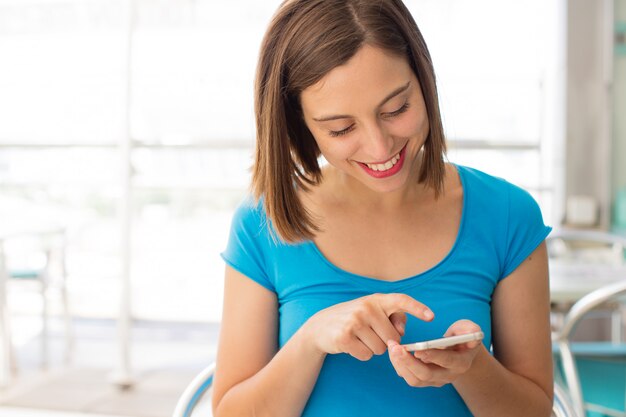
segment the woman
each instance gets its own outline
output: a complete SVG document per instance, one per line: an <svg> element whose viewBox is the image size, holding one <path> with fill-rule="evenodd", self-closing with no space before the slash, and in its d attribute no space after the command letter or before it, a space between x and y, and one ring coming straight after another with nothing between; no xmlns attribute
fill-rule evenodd
<svg viewBox="0 0 626 417"><path fill-rule="evenodd" d="M522 189L476 170L444 162L445 145L438 104L434 72L425 42L406 7L398 0L285 0L274 17L262 45L256 83L257 143L252 185L254 197L237 208L224 258L227 263L223 314L213 398L214 416L226 416L549 416L552 402L552 374L546 253L543 241L551 229L544 225L536 202ZM484 331L484 341L412 354L399 344L473 332ZM320 155L329 163L320 168Z"/></svg>

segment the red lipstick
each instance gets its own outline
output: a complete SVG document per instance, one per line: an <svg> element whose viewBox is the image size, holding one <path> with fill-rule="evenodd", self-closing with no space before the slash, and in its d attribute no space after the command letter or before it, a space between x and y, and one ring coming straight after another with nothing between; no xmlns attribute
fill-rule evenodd
<svg viewBox="0 0 626 417"><path fill-rule="evenodd" d="M359 162L358 163L363 169L367 174L375 178L386 178L394 175L401 170L405 157L406 150L406 146L399 152L399 159L394 166L387 170L381 171L376 171L370 168L365 163Z"/></svg>

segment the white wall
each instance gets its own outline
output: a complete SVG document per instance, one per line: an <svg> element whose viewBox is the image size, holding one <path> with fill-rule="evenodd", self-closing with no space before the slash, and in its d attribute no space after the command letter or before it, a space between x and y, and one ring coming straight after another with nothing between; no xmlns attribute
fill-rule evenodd
<svg viewBox="0 0 626 417"><path fill-rule="evenodd" d="M613 130L613 159L612 194L614 198L618 190L626 187L626 82L626 54L620 54L616 53L614 57L615 58L614 69L614 109L613 113L614 117ZM615 20L626 24L626 0L615 0ZM622 45L622 49L626 47Z"/></svg>
<svg viewBox="0 0 626 417"><path fill-rule="evenodd" d="M610 43L611 25L607 24L612 18L612 1L594 0L569 0L567 15L568 28L567 33L567 64L568 70L566 116L566 196L577 195L588 195L594 197L600 204L600 227L607 228L610 222L611 180L611 163L612 109L611 104L612 50Z"/></svg>

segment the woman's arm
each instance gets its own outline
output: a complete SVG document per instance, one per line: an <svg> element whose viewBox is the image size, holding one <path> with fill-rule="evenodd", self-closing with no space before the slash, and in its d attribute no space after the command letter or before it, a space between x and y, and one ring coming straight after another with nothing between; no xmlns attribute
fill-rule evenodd
<svg viewBox="0 0 626 417"><path fill-rule="evenodd" d="M318 377L326 354L347 353L362 361L368 360L374 355L384 354L390 341L397 343L403 334L407 313L426 321L433 320L433 313L424 305L404 294L374 294L331 306L318 312L308 319L305 323L279 351L277 344L277 303L275 294L227 266L224 296L224 308L218 352L216 375L213 398L213 408L215 417L234 416L276 417L301 415Z"/></svg>
<svg viewBox="0 0 626 417"><path fill-rule="evenodd" d="M553 374L549 317L549 304L548 259L544 242L512 273L498 284L492 299L492 341L494 348L494 358L481 346L468 371L457 379L453 384L475 416L479 417L518 416L549 416L553 399Z"/></svg>
<svg viewBox="0 0 626 417"><path fill-rule="evenodd" d="M467 404L473 415L480 417L520 416L548 417L552 406L553 386L551 343L549 323L549 294L546 244L542 244L511 274L498 285L492 299L492 340L494 348L494 358L490 355L482 343L470 342L455 348L429 350L410 354L395 342L389 344L390 359L399 375L410 385L415 387L434 386L438 387L451 382ZM466 320L459 320L448 329L446 336L468 333L480 330L476 324Z"/></svg>
<svg viewBox="0 0 626 417"><path fill-rule="evenodd" d="M217 417L244 416L263 417L300 416L319 374L325 356L306 343L298 332L278 352L278 308L275 294L256 283L227 265L226 272L224 294L224 304L217 358L217 365L212 399L213 405L213 415Z"/></svg>

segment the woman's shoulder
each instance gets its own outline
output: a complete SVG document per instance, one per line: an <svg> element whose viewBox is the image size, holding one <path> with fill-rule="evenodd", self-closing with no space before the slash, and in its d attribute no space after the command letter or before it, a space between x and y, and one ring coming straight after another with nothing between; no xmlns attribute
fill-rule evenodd
<svg viewBox="0 0 626 417"><path fill-rule="evenodd" d="M538 203L529 191L518 185L512 183L503 178L489 174L475 168L459 165L457 165L459 175L462 179L463 185L473 205L478 205L489 212L504 213L508 213L514 217L522 216L526 213L540 213L540 209Z"/></svg>
<svg viewBox="0 0 626 417"><path fill-rule="evenodd" d="M267 228L267 218L263 204L263 199L256 199L251 195L247 195L240 201L233 212L232 223L236 230L245 230L249 232L253 231L258 232Z"/></svg>
<svg viewBox="0 0 626 417"><path fill-rule="evenodd" d="M231 234L239 235L241 237L245 235L247 239L256 241L260 245L273 248L282 246L289 245L280 238L269 217L265 208L263 196L258 199L251 195L247 195L244 199L239 202L234 211L231 223Z"/></svg>
<svg viewBox="0 0 626 417"><path fill-rule="evenodd" d="M458 164L452 164L455 165L459 174L463 180L471 185L480 185L488 187L496 187L504 188L513 185L503 178L491 174L476 168Z"/></svg>
<svg viewBox="0 0 626 417"><path fill-rule="evenodd" d="M251 194L246 194L236 205L235 211L243 215L258 215L263 214L264 210L263 205L263 197L257 199Z"/></svg>
<svg viewBox="0 0 626 417"><path fill-rule="evenodd" d="M479 205L485 210L491 213L506 213L508 221L515 219L523 219L528 220L529 217L535 217L539 222L542 218L541 210L538 203L529 191L500 177L494 176L474 168L458 165L457 168L465 186L467 188L473 204Z"/></svg>
<svg viewBox="0 0 626 417"><path fill-rule="evenodd" d="M464 185L470 189L472 193L478 193L478 195L486 195L492 198L506 196L513 199L524 199L530 197L530 194L523 188L501 177L490 174L476 168L455 164Z"/></svg>

